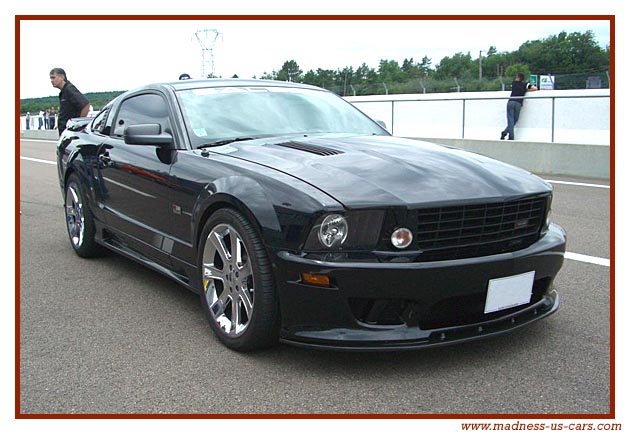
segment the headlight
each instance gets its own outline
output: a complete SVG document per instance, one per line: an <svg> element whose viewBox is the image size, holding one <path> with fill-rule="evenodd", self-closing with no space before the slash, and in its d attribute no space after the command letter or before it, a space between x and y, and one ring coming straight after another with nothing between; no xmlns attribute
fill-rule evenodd
<svg viewBox="0 0 630 434"><path fill-rule="evenodd" d="M357 210L356 211L336 212L321 215L314 221L302 249L308 252L329 251L370 251L376 247L381 233L384 215L384 210Z"/></svg>
<svg viewBox="0 0 630 434"><path fill-rule="evenodd" d="M333 214L325 217L321 224L318 233L319 240L322 245L328 248L335 248L341 246L348 236L348 224L346 220L343 216L337 214Z"/></svg>

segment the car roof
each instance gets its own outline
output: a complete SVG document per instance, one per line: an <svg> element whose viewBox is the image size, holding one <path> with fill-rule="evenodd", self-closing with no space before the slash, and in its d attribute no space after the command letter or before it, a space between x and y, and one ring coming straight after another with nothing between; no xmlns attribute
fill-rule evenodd
<svg viewBox="0 0 630 434"><path fill-rule="evenodd" d="M157 83L145 86L142 88L153 88L163 86L167 86L176 91L192 89L220 87L240 86L253 87L257 86L274 87L287 87L318 90L324 90L324 89L314 86L297 83L281 81L254 79L188 79L162 83Z"/></svg>

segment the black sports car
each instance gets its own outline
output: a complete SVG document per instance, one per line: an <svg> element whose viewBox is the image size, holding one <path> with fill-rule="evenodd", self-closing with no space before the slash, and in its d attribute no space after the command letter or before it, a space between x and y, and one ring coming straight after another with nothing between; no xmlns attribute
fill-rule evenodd
<svg viewBox="0 0 630 434"><path fill-rule="evenodd" d="M472 153L418 141L392 137L382 127L336 95L312 86L257 80L188 80L147 86L121 94L93 118L72 119L58 143L58 173L65 204L65 214L71 245L80 257L93 257L106 247L165 274L198 294L215 335L228 347L243 351L269 346L279 341L303 346L357 350L408 349L466 341L509 331L556 312L560 301L552 283L564 260L565 232L549 221L553 190L546 182L520 169Z"/></svg>

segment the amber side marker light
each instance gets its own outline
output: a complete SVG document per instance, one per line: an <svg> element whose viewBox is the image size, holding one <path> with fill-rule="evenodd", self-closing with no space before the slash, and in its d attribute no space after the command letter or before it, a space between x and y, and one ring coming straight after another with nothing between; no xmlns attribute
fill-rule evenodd
<svg viewBox="0 0 630 434"><path fill-rule="evenodd" d="M326 275L306 273L300 273L301 275L302 282L307 284L321 286L330 286L330 278Z"/></svg>

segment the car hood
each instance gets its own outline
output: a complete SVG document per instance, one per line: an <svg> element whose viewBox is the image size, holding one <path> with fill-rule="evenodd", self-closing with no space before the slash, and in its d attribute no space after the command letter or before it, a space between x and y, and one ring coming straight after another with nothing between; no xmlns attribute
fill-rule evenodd
<svg viewBox="0 0 630 434"><path fill-rule="evenodd" d="M323 136L277 141L242 142L217 151L245 160L281 171L320 189L347 207L408 206L493 199L511 198L550 191L550 186L539 178L523 170L477 154L421 141L385 136L352 137L336 136Z"/></svg>

